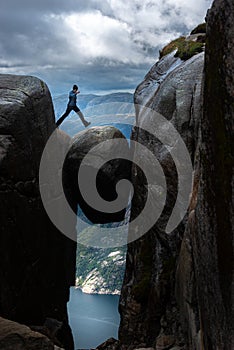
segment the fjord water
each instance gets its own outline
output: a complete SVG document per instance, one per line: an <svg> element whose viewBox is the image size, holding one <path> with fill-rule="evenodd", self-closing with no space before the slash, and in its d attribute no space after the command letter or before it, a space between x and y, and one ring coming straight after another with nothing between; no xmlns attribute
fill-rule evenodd
<svg viewBox="0 0 234 350"><path fill-rule="evenodd" d="M70 300L68 304L68 311L70 326L71 326L75 344L75 349L87 349L94 348L106 340L111 337L118 338L118 328L120 320L118 310L119 296L115 295L92 295L83 293L80 289L70 288Z"/></svg>

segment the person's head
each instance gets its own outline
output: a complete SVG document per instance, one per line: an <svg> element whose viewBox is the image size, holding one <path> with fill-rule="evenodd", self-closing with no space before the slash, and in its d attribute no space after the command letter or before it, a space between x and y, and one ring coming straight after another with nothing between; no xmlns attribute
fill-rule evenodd
<svg viewBox="0 0 234 350"><path fill-rule="evenodd" d="M78 91L78 86L77 85L73 85L73 91Z"/></svg>

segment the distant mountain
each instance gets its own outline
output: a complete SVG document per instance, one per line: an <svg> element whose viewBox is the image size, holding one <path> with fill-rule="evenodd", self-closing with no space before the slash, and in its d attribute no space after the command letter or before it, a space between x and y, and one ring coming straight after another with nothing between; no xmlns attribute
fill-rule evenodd
<svg viewBox="0 0 234 350"><path fill-rule="evenodd" d="M90 127L102 125L113 125L120 129L124 133L127 138L129 138L133 124L135 120L135 113L133 101L133 94L119 92L121 93L113 93L105 95L99 95L89 94L85 95L79 94L77 100L77 104L85 116L91 123ZM71 136L73 136L84 128L79 118L74 111L72 112L61 125L60 128L66 132ZM53 101L56 119L57 119L65 112L68 100L68 94L63 94L53 98Z"/></svg>
<svg viewBox="0 0 234 350"><path fill-rule="evenodd" d="M78 244L77 248L76 273L76 286L86 293L91 294L120 294L125 270L126 252L126 247L102 249L83 246L82 244Z"/></svg>

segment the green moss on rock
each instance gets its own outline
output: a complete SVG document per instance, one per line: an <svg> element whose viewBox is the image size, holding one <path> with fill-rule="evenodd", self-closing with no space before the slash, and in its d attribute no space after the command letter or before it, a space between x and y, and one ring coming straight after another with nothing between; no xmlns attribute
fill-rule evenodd
<svg viewBox="0 0 234 350"><path fill-rule="evenodd" d="M172 41L168 44L161 50L160 51L160 59L166 55L179 48L182 44L183 41L184 43L185 37L181 36L183 37L180 37Z"/></svg>
<svg viewBox="0 0 234 350"><path fill-rule="evenodd" d="M176 50L175 57L179 57L183 60L187 60L193 56L203 51L204 45L203 43L190 40L186 40L186 38L182 36L177 39L174 40L164 47L160 52L160 59L166 55Z"/></svg>

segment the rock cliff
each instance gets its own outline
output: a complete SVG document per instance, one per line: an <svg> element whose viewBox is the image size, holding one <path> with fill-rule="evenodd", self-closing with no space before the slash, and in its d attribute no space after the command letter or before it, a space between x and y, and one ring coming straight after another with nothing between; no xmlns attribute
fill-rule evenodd
<svg viewBox="0 0 234 350"><path fill-rule="evenodd" d="M200 168L200 177L194 221L194 229L192 224L193 252L199 314L200 318L201 344L205 349L230 349L234 347L233 319L233 299L234 295L233 282L233 269L234 199L233 195L234 177L234 145L233 140L234 118L234 1L216 0L208 14L207 43L205 62L204 83L204 95L203 112L201 122L201 145L199 150Z"/></svg>
<svg viewBox="0 0 234 350"><path fill-rule="evenodd" d="M201 130L197 152L197 161L195 168L197 179L194 183L192 204L190 208L188 223L181 248L176 278L177 282L176 289L182 323L188 338L188 349L231 349L234 345L233 322L233 228L233 141L234 69L233 58L234 52L233 1L216 0L208 13L203 95L203 112L201 116Z"/></svg>
<svg viewBox="0 0 234 350"><path fill-rule="evenodd" d="M171 339L172 344L183 344L183 337L178 316L179 312L174 294L176 265L180 249L180 243L185 228L186 220L175 230L170 234L166 234L165 225L171 213L171 209L175 203L177 192L176 168L171 157L159 140L145 130L155 130L157 126L156 120L147 117L147 112L141 105L146 105L148 109L158 112L173 124L182 137L190 153L191 159L194 159L198 136L198 129L201 112L201 87L204 59L204 53L196 55L185 62L174 58L174 52L162 59L153 67L143 83L136 89L135 100L138 104L137 109L137 125L132 134L132 138L148 147L159 160L164 170L167 181L168 194L165 209L158 223L153 226L147 234L137 241L132 243L128 246L126 273L121 294L120 309L121 316L120 335L120 341L129 346L143 344L147 346L154 346L163 342L164 336ZM135 191L132 207L132 216L137 215L140 211L147 194L143 187L144 177L139 174L133 180ZM161 75L164 67L169 70L168 74ZM145 98L149 89L149 98Z"/></svg>
<svg viewBox="0 0 234 350"><path fill-rule="evenodd" d="M135 97L137 122L132 134L132 139L145 144L158 158L165 171L168 194L164 212L156 225L143 237L128 245L126 272L121 294L120 307L121 321L119 333L120 344L115 343L111 348L131 349L143 347L152 347L158 349L233 349L233 205L233 132L234 80L233 40L234 36L233 19L233 1L215 0L207 18L207 34L205 56L202 52L183 62L175 58L173 53L163 57L150 71L143 82L136 88ZM158 140L145 130L155 130L156 124L145 107L156 110L174 125L186 144L193 164L193 186L188 214L177 228L168 235L165 231L165 223L169 218L177 193L177 175L172 161ZM133 169L133 179L135 190L132 207L132 217L138 215L147 193L144 189L144 177Z"/></svg>
<svg viewBox="0 0 234 350"><path fill-rule="evenodd" d="M63 326L60 331L60 338L67 349L73 349L73 342L67 316L66 304L69 299L69 286L74 285L75 275L76 244L61 234L51 222L44 209L39 190L39 169L41 156L46 143L54 128L54 114L50 94L47 87L41 80L31 77L0 75L0 162L1 166L0 205L1 226L0 231L0 314L4 317L31 326L43 325L48 316L63 322Z"/></svg>

